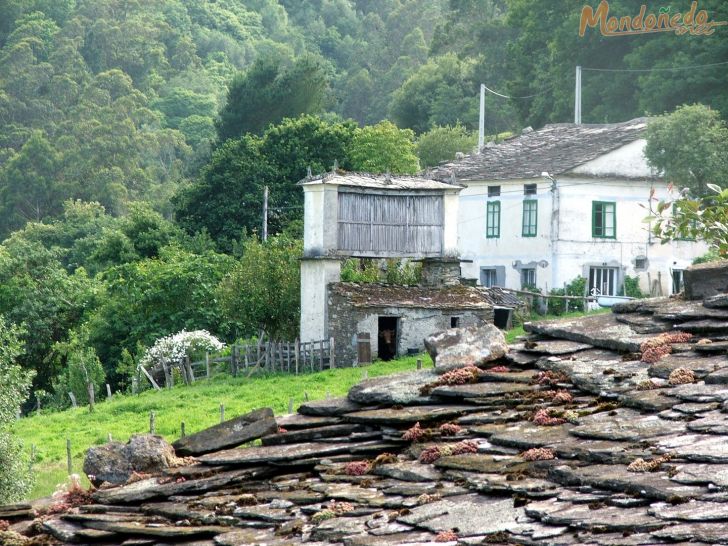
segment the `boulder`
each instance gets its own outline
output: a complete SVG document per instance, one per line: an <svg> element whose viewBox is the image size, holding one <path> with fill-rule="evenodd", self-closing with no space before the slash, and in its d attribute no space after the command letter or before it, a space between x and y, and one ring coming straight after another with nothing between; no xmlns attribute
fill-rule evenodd
<svg viewBox="0 0 728 546"><path fill-rule="evenodd" d="M686 269L684 273L685 295L687 299L694 300L708 298L721 294L728 293L728 260L721 260L692 266Z"/></svg>
<svg viewBox="0 0 728 546"><path fill-rule="evenodd" d="M424 340L426 347L434 362L438 372L442 372L471 365L481 365L501 358L509 351L503 332L493 324L487 323L480 325L474 325L462 328L453 328L430 336Z"/></svg>
<svg viewBox="0 0 728 546"><path fill-rule="evenodd" d="M175 456L172 446L159 436L146 434L132 436L128 443L111 442L104 445L91 448L87 451L83 466L83 470L87 475L92 483L97 486L104 482L115 484L122 484L127 482L133 472L146 473L158 473L170 467L178 466L182 461Z"/></svg>

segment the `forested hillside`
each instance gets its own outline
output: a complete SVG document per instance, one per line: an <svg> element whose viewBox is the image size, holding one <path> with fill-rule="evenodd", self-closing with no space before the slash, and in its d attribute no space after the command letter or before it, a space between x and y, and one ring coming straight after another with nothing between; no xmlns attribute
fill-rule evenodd
<svg viewBox="0 0 728 546"><path fill-rule="evenodd" d="M333 167L411 173L474 147L480 82L512 99L489 94L486 101L486 133L491 135L573 119L574 66L584 65L583 122L609 122L670 110L683 103L702 102L728 115L728 70L728 41L721 30L710 36L662 35L605 38L592 29L581 39L577 32L581 1L563 0L0 0L0 240L0 312L7 322L22 326L22 366L35 372L35 397L66 404L65 394L82 371L124 389L139 356L156 338L184 329L206 328L227 341L257 333L261 327L292 336L297 314L297 284L286 265L296 268L302 197L295 184L311 168L314 174ZM263 186L271 189L270 231L278 235L262 247L251 234L259 228ZM720 0L705 0L700 4L716 20L728 20L728 4ZM634 14L634 2L610 1L613 13ZM275 302L285 316L270 313L261 302Z"/></svg>

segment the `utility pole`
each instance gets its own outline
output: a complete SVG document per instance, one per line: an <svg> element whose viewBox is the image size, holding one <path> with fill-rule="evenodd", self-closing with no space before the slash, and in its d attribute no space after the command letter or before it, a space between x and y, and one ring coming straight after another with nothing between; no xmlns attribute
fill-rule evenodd
<svg viewBox="0 0 728 546"><path fill-rule="evenodd" d="M582 66L576 66L575 96L574 122L577 126L582 124Z"/></svg>
<svg viewBox="0 0 728 546"><path fill-rule="evenodd" d="M262 235L262 239L264 242L267 241L268 233L268 208L269 190L268 186L264 187L263 212Z"/></svg>
<svg viewBox="0 0 728 546"><path fill-rule="evenodd" d="M478 148L478 152L479 154L484 144L485 120L485 85L481 83L480 90L480 110L479 125Z"/></svg>

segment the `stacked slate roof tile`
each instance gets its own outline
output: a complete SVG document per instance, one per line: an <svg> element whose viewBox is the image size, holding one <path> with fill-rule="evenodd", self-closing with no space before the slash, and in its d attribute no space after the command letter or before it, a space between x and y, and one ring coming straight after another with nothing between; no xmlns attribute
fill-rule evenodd
<svg viewBox="0 0 728 546"><path fill-rule="evenodd" d="M703 302L669 298L636 301L618 305L612 313L571 320L528 324L528 335L503 358L477 369L466 368L442 374L436 368L367 380L352 388L347 398L308 402L296 414L278 418L272 430L269 412L243 419L245 431L208 449L210 438L219 438L223 432L192 437L176 446L186 462L159 475L140 475L119 486L102 488L59 509L46 501L0 508L0 519L8 522L16 544L120 544L132 546L183 544L199 546L256 544L274 546L302 544L359 546L463 544L583 545L728 544L728 296L713 296ZM254 437L264 434L254 446L218 447Z"/></svg>

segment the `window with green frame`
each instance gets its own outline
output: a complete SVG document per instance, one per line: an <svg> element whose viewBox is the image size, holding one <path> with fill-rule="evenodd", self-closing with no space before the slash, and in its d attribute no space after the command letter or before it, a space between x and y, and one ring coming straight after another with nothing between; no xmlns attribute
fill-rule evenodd
<svg viewBox="0 0 728 546"><path fill-rule="evenodd" d="M522 237L535 237L537 234L537 213L538 209L537 204L537 200L529 199L523 201L522 233Z"/></svg>
<svg viewBox="0 0 728 546"><path fill-rule="evenodd" d="M501 209L499 201L487 201L486 224L486 238L499 238L500 234L500 215Z"/></svg>
<svg viewBox="0 0 728 546"><path fill-rule="evenodd" d="M616 239L616 202L592 201L592 236L596 238L605 238Z"/></svg>

